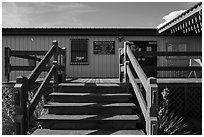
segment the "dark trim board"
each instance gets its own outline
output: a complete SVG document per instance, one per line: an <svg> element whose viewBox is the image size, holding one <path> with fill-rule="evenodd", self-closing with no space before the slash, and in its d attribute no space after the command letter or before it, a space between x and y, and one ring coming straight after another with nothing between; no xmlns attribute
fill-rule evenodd
<svg viewBox="0 0 204 137"><path fill-rule="evenodd" d="M2 36L13 36L17 35L18 36L23 35L34 36L32 35L44 36L42 35L51 36L49 35L54 36L52 35L59 36L195 36L191 34L186 35L176 34L159 34L157 29L155 28L2 28Z"/></svg>
<svg viewBox="0 0 204 137"><path fill-rule="evenodd" d="M78 35L83 36L156 36L157 34L157 30L153 28L146 29L144 28L2 28L2 34L3 36L10 35L69 35L74 36Z"/></svg>

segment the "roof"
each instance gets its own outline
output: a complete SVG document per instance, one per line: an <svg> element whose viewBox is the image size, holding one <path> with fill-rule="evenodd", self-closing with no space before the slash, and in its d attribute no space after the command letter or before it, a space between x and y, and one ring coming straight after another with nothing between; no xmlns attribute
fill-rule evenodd
<svg viewBox="0 0 204 137"><path fill-rule="evenodd" d="M158 35L157 30L156 28L2 28L2 34L3 36L8 35L73 35L88 36L86 35L93 36L153 36Z"/></svg>
<svg viewBox="0 0 204 137"><path fill-rule="evenodd" d="M166 24L158 28L158 33L161 34L171 34L176 35L174 34L187 35L201 35L202 33L202 2L201 2L199 3L198 3L191 8L184 12L180 15L176 17Z"/></svg>

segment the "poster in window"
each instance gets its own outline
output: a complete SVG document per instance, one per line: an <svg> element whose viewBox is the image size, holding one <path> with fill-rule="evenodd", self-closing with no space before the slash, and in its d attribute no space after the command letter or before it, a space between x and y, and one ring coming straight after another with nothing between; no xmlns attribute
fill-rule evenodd
<svg viewBox="0 0 204 137"><path fill-rule="evenodd" d="M105 55L111 55L115 54L115 41L94 41L93 44L94 48L93 46L94 52L94 54Z"/></svg>

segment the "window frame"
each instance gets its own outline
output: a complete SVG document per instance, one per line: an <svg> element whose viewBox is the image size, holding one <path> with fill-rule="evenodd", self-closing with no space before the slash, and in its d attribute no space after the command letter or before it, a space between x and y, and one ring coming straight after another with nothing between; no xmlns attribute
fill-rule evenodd
<svg viewBox="0 0 204 137"><path fill-rule="evenodd" d="M89 65L89 50L88 52L89 48L88 45L89 47L89 39L85 38L70 38L69 44L70 42L69 50L70 52L69 53L70 61L70 65ZM87 42L87 62L72 62L72 47L71 43L72 45L72 40L86 40Z"/></svg>

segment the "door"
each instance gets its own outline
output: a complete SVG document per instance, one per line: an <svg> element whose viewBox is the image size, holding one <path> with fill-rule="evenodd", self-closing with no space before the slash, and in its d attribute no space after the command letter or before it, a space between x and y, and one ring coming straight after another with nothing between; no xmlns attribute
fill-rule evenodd
<svg viewBox="0 0 204 137"><path fill-rule="evenodd" d="M132 49L133 54L137 54L134 52L138 51L137 52L143 51L146 52L157 51L157 42L155 41L130 41L131 44L130 45L131 51ZM155 56L144 56L140 55L142 56L136 57L136 58L141 67L144 68L146 66L150 67L151 66L157 66L157 57ZM153 70L151 71L144 71L147 77L157 77L157 71Z"/></svg>

